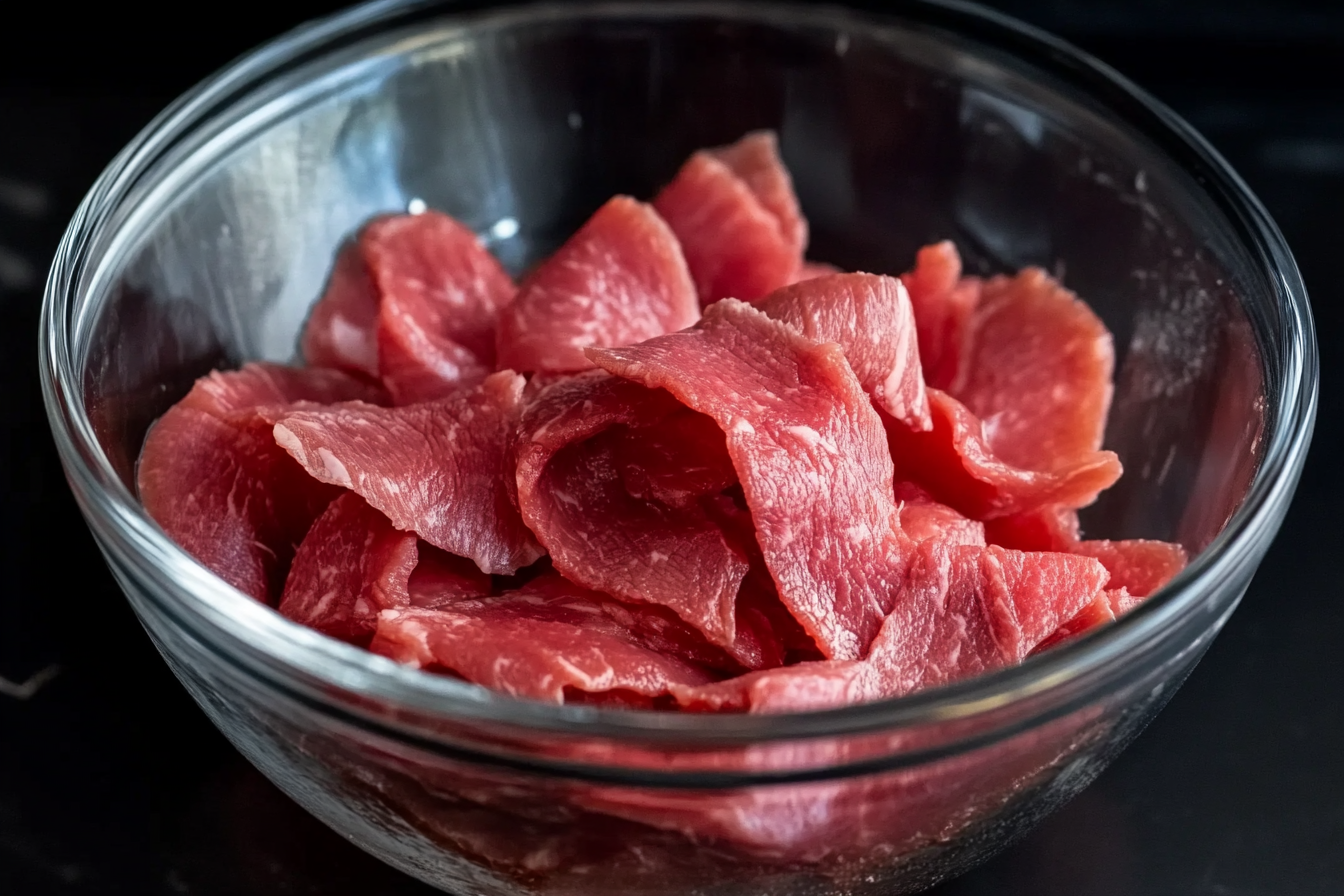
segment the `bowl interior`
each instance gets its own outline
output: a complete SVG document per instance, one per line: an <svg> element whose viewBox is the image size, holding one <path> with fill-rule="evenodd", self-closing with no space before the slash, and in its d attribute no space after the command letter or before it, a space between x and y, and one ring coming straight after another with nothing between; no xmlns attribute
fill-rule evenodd
<svg viewBox="0 0 1344 896"><path fill-rule="evenodd" d="M298 330L322 287L336 247L369 216L420 201L466 221L516 274L544 255L614 192L648 198L695 148L732 141L751 129L775 128L813 232L810 256L848 268L895 274L909 268L920 244L955 239L972 273L989 274L1037 264L1059 275L1098 311L1116 336L1117 388L1106 441L1127 467L1121 482L1083 515L1087 536L1175 539L1198 551L1212 540L1247 491L1273 411L1262 360L1275 323L1275 290L1235 220L1159 144L1060 76L927 22L780 6L607 6L591 10L551 7L434 17L373 34L352 33L327 51L239 89L225 108L162 146L105 232L73 321L72 358L83 379L85 409L103 450L126 488L134 492L134 466L147 426L207 370L248 359L295 360Z"/></svg>

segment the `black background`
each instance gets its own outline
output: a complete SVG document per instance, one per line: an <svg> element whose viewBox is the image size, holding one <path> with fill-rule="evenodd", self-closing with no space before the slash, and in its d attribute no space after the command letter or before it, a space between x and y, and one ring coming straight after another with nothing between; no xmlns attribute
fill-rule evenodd
<svg viewBox="0 0 1344 896"><path fill-rule="evenodd" d="M81 196L113 154L174 96L252 46L340 3L276 3L258 12L235 6L180 6L167 18L147 4L110 4L95 12L52 3L5 6L0 33L0 447L0 560L9 576L0 592L0 677L18 683L47 671L47 682L29 699L0 693L0 894L427 894L431 891L382 866L305 815L245 763L197 710L157 656L104 568L63 482L40 403L35 348L40 286L60 234ZM936 892L941 896L1091 894L1320 894L1344 892L1344 716L1340 659L1344 611L1338 579L1341 431L1339 343L1344 337L1344 286L1344 7L1296 2L1001 2L995 6L1070 39L1136 80L1204 131L1265 201L1293 248L1313 299L1322 354L1321 407L1312 454L1292 512L1244 602L1193 676L1144 735L1089 789L1012 850Z"/></svg>

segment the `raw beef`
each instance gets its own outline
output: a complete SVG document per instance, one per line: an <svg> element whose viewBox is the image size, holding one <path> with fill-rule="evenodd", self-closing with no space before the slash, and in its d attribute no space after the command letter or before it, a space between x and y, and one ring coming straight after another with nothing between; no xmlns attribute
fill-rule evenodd
<svg viewBox="0 0 1344 896"><path fill-rule="evenodd" d="M780 159L776 134L770 131L758 131L747 134L736 143L707 151L710 155L726 165L745 183L761 204L777 221L781 233L792 250L801 258L808 245L808 223L802 212L794 190L791 175Z"/></svg>
<svg viewBox="0 0 1344 896"><path fill-rule="evenodd" d="M858 273L822 276L775 291L756 305L761 311L796 328L806 337L820 342L838 342L859 381L879 407L914 430L926 430L932 428L921 367L913 311L905 288L897 278Z"/></svg>
<svg viewBox="0 0 1344 896"><path fill-rule="evenodd" d="M381 408L362 403L348 403L329 408L298 410L277 416L273 437L316 479L353 490L389 517L398 530L412 531L439 548L474 560L483 572L509 574L534 561L543 553L511 502L504 480L511 473L509 443L521 413L522 377L507 370L489 376L482 384L443 400L396 408Z"/></svg>
<svg viewBox="0 0 1344 896"><path fill-rule="evenodd" d="M394 609L381 612L371 650L416 667L447 669L473 682L512 696L560 703L575 692L598 695L625 693L634 705L652 705L655 699L668 695L671 685L692 686L711 682L715 677L709 669L677 657L673 645L694 633L685 630L669 635L655 623L635 620L634 613L653 614L657 609L625 607L570 584L558 576L546 576L519 591L493 597L457 600L443 609ZM673 617L659 616L659 622L675 628Z"/></svg>
<svg viewBox="0 0 1344 896"><path fill-rule="evenodd" d="M1013 277L998 276L984 282L979 303L972 314L957 377L947 391L984 422L987 441L993 452L1007 463L1028 470L1052 470L1091 457L1100 449L1112 392L1114 353L1110 333L1089 307L1038 268L1028 268Z"/></svg>
<svg viewBox="0 0 1344 896"><path fill-rule="evenodd" d="M549 552L556 569L574 581L626 600L664 605L701 630L712 643L731 649L736 637L735 598L748 565L704 511L691 502L665 503L653 496L630 494L621 473L644 428L687 413L667 392L647 388L595 371L551 385L534 399L521 422L517 444L517 501L524 520Z"/></svg>
<svg viewBox="0 0 1344 896"><path fill-rule="evenodd" d="M895 494L900 503L899 518L901 530L904 536L917 543L932 540L939 540L947 544L986 545L987 524L966 517L952 508L937 502L925 491L912 483L898 482L895 487Z"/></svg>
<svg viewBox="0 0 1344 896"><path fill-rule="evenodd" d="M1110 577L1106 585L1108 589L1125 589L1133 598L1145 598L1161 588L1186 566L1188 557L1180 545L1160 541L1135 539L1115 541L1101 540L1078 541L1070 550L1074 553L1095 558L1108 570Z"/></svg>
<svg viewBox="0 0 1344 896"><path fill-rule="evenodd" d="M891 466L879 418L837 345L812 341L741 301L725 300L713 305L694 328L625 348L588 349L589 356L602 368L654 388L663 387L692 409L711 416L727 435L727 444L757 530L758 540L782 601L828 658L846 659L861 656L889 608L899 570L899 548Z"/></svg>
<svg viewBox="0 0 1344 896"><path fill-rule="evenodd" d="M388 519L356 494L347 491L333 501L315 521L296 552L278 609L288 618L336 638L363 646L372 638L379 610L410 605L408 580L418 561L417 536L394 529Z"/></svg>
<svg viewBox="0 0 1344 896"><path fill-rule="evenodd" d="M948 389L958 373L970 318L979 301L980 281L974 278L963 278L961 259L954 245L949 240L922 248L918 253L914 269L901 277L909 293L917 325L919 350L926 382L931 388Z"/></svg>
<svg viewBox="0 0 1344 896"><path fill-rule="evenodd" d="M274 444L269 425L258 410L263 407L286 407L301 401L330 401L351 398L378 399L381 392L337 371L292 369L266 364L248 364L238 371L213 373L199 380L187 396L152 427L143 446L137 474L140 497L148 513L176 543L228 583L264 603L273 604L279 599L290 559L311 524L340 491L311 478Z"/></svg>
<svg viewBox="0 0 1344 896"><path fill-rule="evenodd" d="M499 365L521 371L564 372L583 370L593 366L583 354L584 347L627 344L687 327L700 316L696 291L676 237L652 207L620 195L605 203L575 235L530 275L500 318L497 336Z"/></svg>
<svg viewBox="0 0 1344 896"><path fill-rule="evenodd" d="M696 152L652 203L679 239L703 306L728 296L751 302L794 280L803 262L797 221L785 211L785 205L796 208L788 175L776 158L770 163L780 171L767 175L761 163L762 143ZM751 177L750 182L733 169L736 164ZM785 188L790 193L788 202L781 198Z"/></svg>
<svg viewBox="0 0 1344 896"><path fill-rule="evenodd" d="M310 316L301 343L309 364L323 364L381 377L397 403L405 404L442 397L462 385L478 382L495 367L495 320L515 292L513 282L470 230L443 213L429 211L416 215L392 215L375 219L361 231L354 246L343 251L326 292Z"/></svg>
<svg viewBox="0 0 1344 896"><path fill-rule="evenodd" d="M899 477L927 489L936 499L973 518L984 520L1006 515L1029 512L1047 503L1075 509L1090 504L1101 491L1115 482L1122 470L1113 452L1099 451L1069 459L1054 468L1026 469L1013 466L994 454L983 422L952 397L935 389L927 390L933 423L932 431L918 432L889 417L885 418L891 453Z"/></svg>

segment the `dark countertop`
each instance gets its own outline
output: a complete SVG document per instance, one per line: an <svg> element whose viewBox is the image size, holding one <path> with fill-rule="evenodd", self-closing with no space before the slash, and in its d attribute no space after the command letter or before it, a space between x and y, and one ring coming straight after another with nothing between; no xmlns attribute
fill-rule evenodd
<svg viewBox="0 0 1344 896"><path fill-rule="evenodd" d="M166 46L143 27L149 7L125 3L74 23L68 10L37 11L37 26L0 30L0 380L10 405L0 424L0 556L11 575L0 602L0 893L33 896L89 894L427 894L432 891L379 864L304 814L236 754L178 686L131 614L80 521L51 445L37 384L35 338L41 282L63 226L100 168L170 98L250 46L336 4L290 4L262 19L235 13ZM1344 289L1336 272L1344 231L1344 14L1305 3L1026 2L1004 2L998 6L1076 41L1144 85L1203 131L1250 183L1282 227L1306 278L1317 317L1323 367L1320 415L1311 457L1291 513L1245 600L1194 674L1148 730L1096 783L1009 852L935 892L941 896L1155 894L1323 894L1344 892L1344 684L1337 658L1344 639L1344 603L1331 585L1344 485L1337 460L1344 448L1340 352Z"/></svg>

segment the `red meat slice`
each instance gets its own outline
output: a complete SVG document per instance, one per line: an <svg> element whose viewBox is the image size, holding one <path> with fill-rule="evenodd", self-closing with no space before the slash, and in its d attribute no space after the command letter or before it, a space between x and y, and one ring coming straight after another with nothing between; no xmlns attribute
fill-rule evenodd
<svg viewBox="0 0 1344 896"><path fill-rule="evenodd" d="M934 429L918 433L889 417L885 419L892 457L899 477L924 487L938 500L973 518L983 520L1035 510L1044 504L1057 504L1071 509L1088 505L1120 476L1122 468L1113 452L1099 451L1066 460L1054 468L1029 470L1012 466L994 453L982 422L958 401L934 388L927 390Z"/></svg>
<svg viewBox="0 0 1344 896"><path fill-rule="evenodd" d="M417 536L395 530L385 516L354 493L347 492L336 498L314 523L296 552L278 609L286 617L338 639L365 646L373 636L379 610L409 605L408 580L418 561Z"/></svg>
<svg viewBox="0 0 1344 896"><path fill-rule="evenodd" d="M493 591L491 577L483 573L471 560L445 552L422 540L419 544L419 560L407 581L408 606L435 609L444 607L460 599L484 597Z"/></svg>
<svg viewBox="0 0 1344 896"><path fill-rule="evenodd" d="M1186 566L1188 559L1186 552L1180 545L1154 540L1126 540L1120 541L1090 540L1077 543L1070 549L1074 553L1095 558L1108 570L1110 577L1106 585L1108 589L1125 589L1132 598L1145 598L1160 589Z"/></svg>
<svg viewBox="0 0 1344 896"><path fill-rule="evenodd" d="M675 177L654 199L653 205L678 238L703 306L728 296L752 302L793 281L803 259L794 234L785 232L780 220L744 180L709 150L694 153Z"/></svg>
<svg viewBox="0 0 1344 896"><path fill-rule="evenodd" d="M948 240L922 248L918 253L914 269L900 278L909 292L917 324L919 349L926 383L932 388L947 389L957 375L971 315L979 301L980 281L974 278L961 278L962 263L954 244Z"/></svg>
<svg viewBox="0 0 1344 896"><path fill-rule="evenodd" d="M520 426L517 444L517 498L522 517L549 553L555 568L572 580L628 601L661 604L702 631L711 642L731 649L736 637L735 599L748 564L704 511L693 504L676 506L630 494L622 480L621 462L644 427L685 411L671 396L596 371L556 383L540 393L528 408Z"/></svg>
<svg viewBox="0 0 1344 896"><path fill-rule="evenodd" d="M364 228L354 245L341 251L327 291L311 313L301 343L310 364L323 364L380 376L398 404L435 399L482 379L495 365L495 324L500 310L512 299L515 285L470 230L443 213L429 211L416 215L393 215L376 219Z"/></svg>
<svg viewBox="0 0 1344 896"><path fill-rule="evenodd" d="M985 282L976 308L972 316L958 375L948 391L984 422L988 443L998 458L1023 469L1050 470L1089 456L1100 449L1111 397L1114 354L1110 332L1088 306L1038 268L1028 268L1013 277L995 277Z"/></svg>
<svg viewBox="0 0 1344 896"><path fill-rule="evenodd" d="M839 343L858 380L877 405L915 430L929 430L931 424L919 356L915 321L908 294L898 279L857 272L821 277L775 291L756 306L771 317L789 324L812 340Z"/></svg>
<svg viewBox="0 0 1344 896"><path fill-rule="evenodd" d="M186 397L166 413L148 432L138 465L138 488L146 511L177 544L234 587L260 601L273 604L279 598L293 552L312 523L340 491L311 478L276 444L258 406L283 407L296 402L361 398L377 400L381 392L334 370L294 370L270 364L249 364L237 371L212 373L198 381Z"/></svg>
<svg viewBox="0 0 1344 896"><path fill-rule="evenodd" d="M352 239L340 249L322 297L312 308L301 337L300 348L303 357L309 365L352 371L376 378L378 374L377 322L379 307L378 296L364 260L358 241Z"/></svg>
<svg viewBox="0 0 1344 896"><path fill-rule="evenodd" d="M724 433L710 417L684 409L672 413L658 423L635 430L626 430L616 446L616 459L624 489L633 497L661 502L672 507L687 507L705 496L720 493L737 482L737 475L728 452Z"/></svg>
<svg viewBox="0 0 1344 896"><path fill-rule="evenodd" d="M586 346L627 344L687 327L699 317L697 294L676 236L650 206L619 195L602 206L579 231L525 280L514 301L501 314L497 337L499 365L522 371L569 372L592 367L582 351Z"/></svg>
<svg viewBox="0 0 1344 896"><path fill-rule="evenodd" d="M1016 550L1068 552L1080 541L1080 524L1076 510L1056 505L1046 505L1038 508L986 521L985 534L989 543Z"/></svg>
<svg viewBox="0 0 1344 896"><path fill-rule="evenodd" d="M729 167L748 187L766 210L772 214L778 223L780 231L793 251L801 258L808 244L808 224L801 211L789 172L779 156L777 136L771 130L748 133L735 144L706 151L712 156Z"/></svg>
<svg viewBox="0 0 1344 896"><path fill-rule="evenodd" d="M561 703L572 693L599 694L625 693L651 699L667 696L672 685L694 686L714 680L710 670L675 656L677 639L694 635L686 629L671 634L649 620L657 609L626 607L578 588L553 575L538 579L521 590L490 598L458 600L444 609L389 609L379 615L377 634L369 649L411 666L452 671L467 680L512 696ZM657 617L668 626L677 625L670 615ZM646 614L646 620L636 621L635 613Z"/></svg>
<svg viewBox="0 0 1344 896"><path fill-rule="evenodd" d="M1101 565L1092 559L1065 554L1016 552L994 547L943 544L933 539L920 544L913 557L908 578L865 659L809 663L753 673L697 689L675 688L674 693L684 707L701 710L748 709L753 712L786 712L827 708L888 698L970 677L1020 662L1037 645L1071 619L1099 593L1108 575Z"/></svg>
<svg viewBox="0 0 1344 896"><path fill-rule="evenodd" d="M439 548L474 560L483 572L509 574L537 559L543 553L521 520L508 495L504 479L512 473L508 445L521 412L522 377L508 370L490 376L480 385L440 401L389 409L356 402L329 408L299 410L277 416L273 436L314 478L350 489L388 516L397 529L412 531Z"/></svg>
<svg viewBox="0 0 1344 896"><path fill-rule="evenodd" d="M1138 602L1123 588L1101 591L1072 618L1032 650L1030 655L1038 655L1103 625L1113 621L1130 609Z"/></svg>
<svg viewBox="0 0 1344 896"><path fill-rule="evenodd" d="M938 539L949 545L986 545L986 524L967 518L952 508L937 502L925 491L910 483L897 482L895 489L896 498L900 502L899 519L902 533L914 543Z"/></svg>
<svg viewBox="0 0 1344 896"><path fill-rule="evenodd" d="M853 658L862 655L890 605L899 563L891 464L878 416L836 344L814 342L741 301L725 300L710 307L697 327L626 348L588 349L598 366L651 387L664 387L689 407L713 418L727 435L727 444L757 530L758 540L782 601L828 658Z"/></svg>

